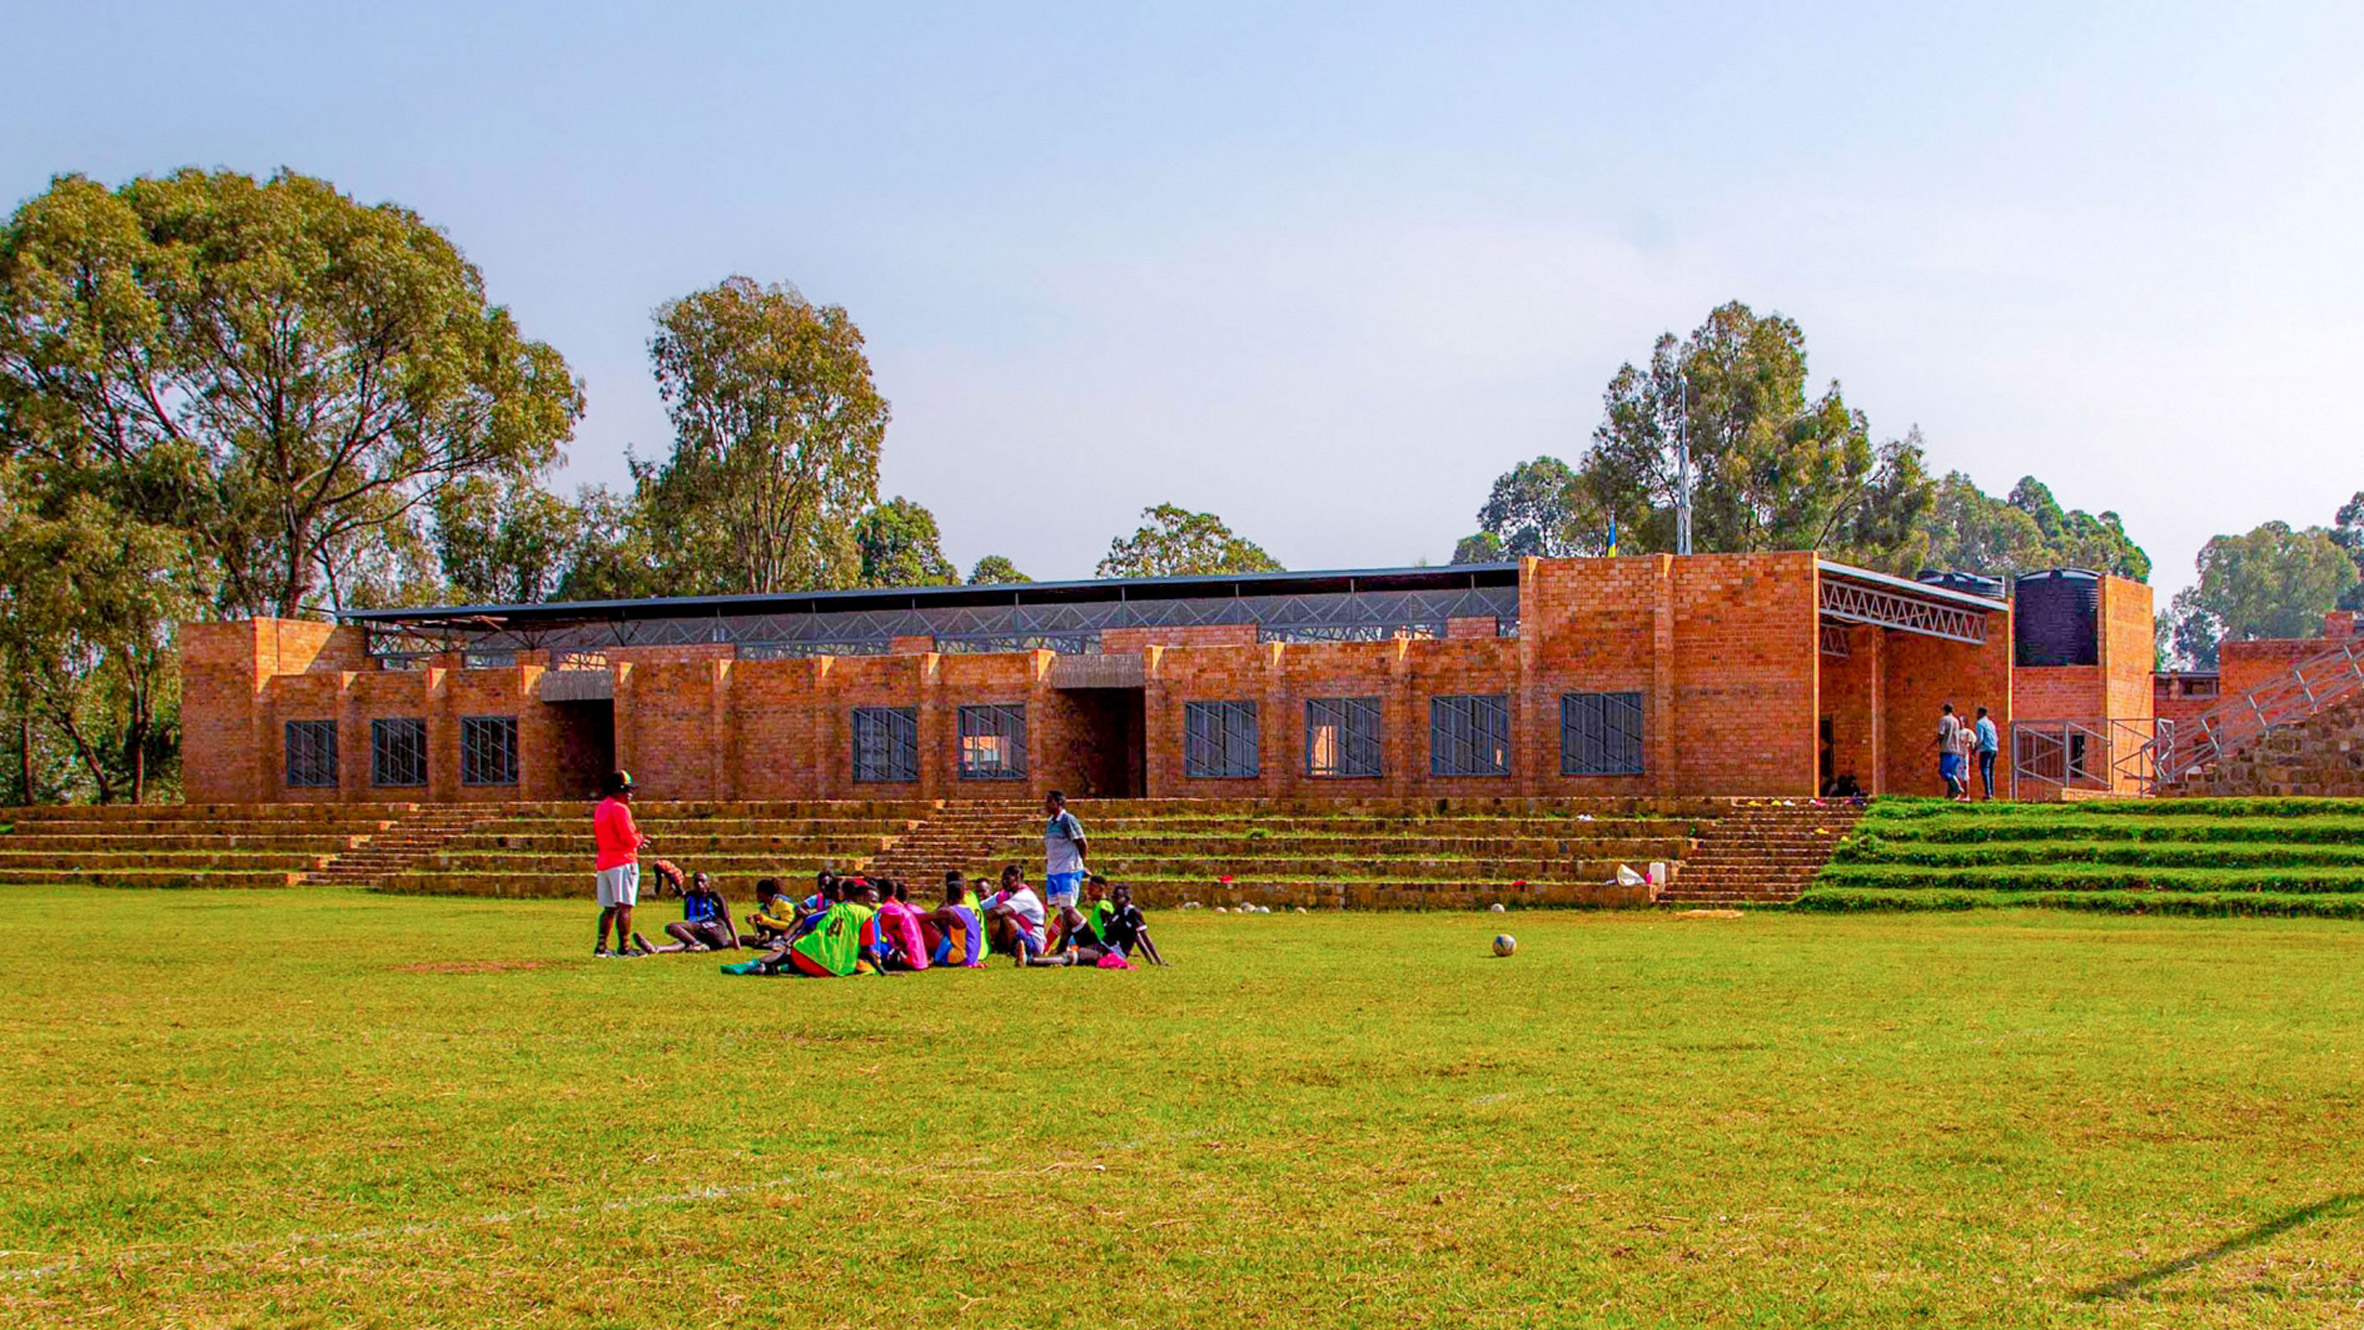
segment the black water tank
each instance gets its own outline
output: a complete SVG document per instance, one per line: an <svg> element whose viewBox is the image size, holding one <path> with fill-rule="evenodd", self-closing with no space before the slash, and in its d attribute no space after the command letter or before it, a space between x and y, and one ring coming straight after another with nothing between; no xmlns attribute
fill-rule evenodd
<svg viewBox="0 0 2364 1330"><path fill-rule="evenodd" d="M1964 572L1923 569L1916 576L1915 581L1947 589L2000 600L2004 594L2003 579Z"/></svg>
<svg viewBox="0 0 2364 1330"><path fill-rule="evenodd" d="M2088 666L2098 664L2097 629L2099 574L2079 569L2062 569L2022 575L2015 580L2014 613L2015 663L2021 667Z"/></svg>

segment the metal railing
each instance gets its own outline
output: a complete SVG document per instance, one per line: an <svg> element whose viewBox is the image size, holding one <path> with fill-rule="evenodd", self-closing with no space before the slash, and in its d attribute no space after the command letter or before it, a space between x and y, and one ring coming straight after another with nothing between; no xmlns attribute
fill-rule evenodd
<svg viewBox="0 0 2364 1330"><path fill-rule="evenodd" d="M2150 760L2155 774L2154 787L2192 779L2276 728L2306 719L2364 692L2364 641L2343 643L2299 663L2282 676L2254 690L2223 702L2154 740Z"/></svg>
<svg viewBox="0 0 2364 1330"><path fill-rule="evenodd" d="M2162 719L2069 718L2011 721L2010 797L2020 799L2022 782L2097 793L2152 793L2160 780L2154 760L2160 741L2173 735L2175 722Z"/></svg>

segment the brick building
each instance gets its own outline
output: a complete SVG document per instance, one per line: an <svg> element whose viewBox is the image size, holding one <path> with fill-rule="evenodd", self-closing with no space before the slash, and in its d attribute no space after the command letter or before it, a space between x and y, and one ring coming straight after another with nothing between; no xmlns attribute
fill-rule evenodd
<svg viewBox="0 0 2364 1330"><path fill-rule="evenodd" d="M1303 573L351 613L340 624L279 620L191 624L182 628L186 796L191 802L544 800L585 795L611 766L628 767L655 798L1029 797L1054 786L1087 796L1320 798L1665 794L1810 795L1839 775L1873 792L1936 792L1929 742L1941 702L1987 707L2007 727L2030 673L2014 671L2009 603L1835 564L1807 552L1548 560L1350 573ZM2046 709L2074 716L2149 718L2148 589L2127 582L2103 590L2104 660L2040 678ZM2138 663L2129 644L2139 616L2145 645Z"/></svg>

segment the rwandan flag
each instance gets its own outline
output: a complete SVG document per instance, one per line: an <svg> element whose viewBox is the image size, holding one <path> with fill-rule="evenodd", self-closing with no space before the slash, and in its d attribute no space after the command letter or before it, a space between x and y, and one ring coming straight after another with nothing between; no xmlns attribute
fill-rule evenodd
<svg viewBox="0 0 2364 1330"><path fill-rule="evenodd" d="M1611 513L1609 520L1608 538L1605 553L1605 557L1616 557L1618 552L1618 536L1615 515Z"/></svg>

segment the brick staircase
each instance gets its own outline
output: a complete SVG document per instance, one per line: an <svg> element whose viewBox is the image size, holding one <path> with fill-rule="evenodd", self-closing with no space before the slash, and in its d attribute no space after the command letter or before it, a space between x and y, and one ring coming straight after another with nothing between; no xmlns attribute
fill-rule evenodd
<svg viewBox="0 0 2364 1330"><path fill-rule="evenodd" d="M302 876L297 886L371 887L404 872L458 836L502 814L496 805L425 805L381 831L357 839L359 843Z"/></svg>
<svg viewBox="0 0 2364 1330"><path fill-rule="evenodd" d="M44 806L0 811L11 830L0 838L0 884L73 883L118 887L217 888L285 888L419 814L419 805L252 804L232 805Z"/></svg>
<svg viewBox="0 0 2364 1330"><path fill-rule="evenodd" d="M1737 906L1787 904L1799 898L1864 811L1858 806L1816 804L1807 800L1737 800L1725 814L1715 820L1670 887L1659 897L1662 905L1693 906Z"/></svg>
<svg viewBox="0 0 2364 1330"><path fill-rule="evenodd" d="M931 815L901 836L864 866L868 873L904 880L915 893L932 893L941 883L945 872L955 870L972 875L996 873L1003 863L1015 861L1026 867L1030 880L1039 874L1040 864L1020 856L1034 842L1034 860L1039 860L1039 815L1035 805L1014 801L961 799L943 801Z"/></svg>
<svg viewBox="0 0 2364 1330"><path fill-rule="evenodd" d="M1277 908L1468 909L1498 903L1517 906L1645 904L1646 891L1612 886L1620 864L1642 871L1651 860L1679 864L1727 801L1683 798L1499 799L1464 798L1291 804L1244 800L1083 800L1073 805L1089 836L1093 869L1131 886L1143 904L1263 905Z"/></svg>
<svg viewBox="0 0 2364 1330"><path fill-rule="evenodd" d="M934 803L911 801L637 802L634 818L652 843L642 856L644 899L654 898L655 884L644 865L660 856L687 872L706 871L732 900L746 900L758 878L807 879L818 869L859 869L936 814ZM473 822L371 883L376 890L392 893L537 898L585 898L591 889L590 804L572 801L515 803L488 809Z"/></svg>

